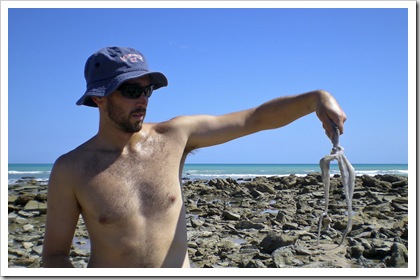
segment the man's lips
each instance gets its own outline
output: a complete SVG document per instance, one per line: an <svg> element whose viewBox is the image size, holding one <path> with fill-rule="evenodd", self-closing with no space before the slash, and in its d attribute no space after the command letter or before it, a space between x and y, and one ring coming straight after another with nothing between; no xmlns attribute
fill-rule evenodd
<svg viewBox="0 0 420 280"><path fill-rule="evenodd" d="M130 115L135 118L142 119L143 119L146 113L146 109L140 109L133 111Z"/></svg>

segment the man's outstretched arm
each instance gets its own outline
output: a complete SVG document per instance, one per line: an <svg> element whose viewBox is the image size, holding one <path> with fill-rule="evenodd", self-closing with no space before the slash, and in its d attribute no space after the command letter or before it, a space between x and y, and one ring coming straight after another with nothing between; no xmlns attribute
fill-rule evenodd
<svg viewBox="0 0 420 280"><path fill-rule="evenodd" d="M343 125L347 117L333 96L327 92L319 90L292 96L287 96L274 99L254 108L242 111L219 116L202 115L196 116L188 116L175 118L171 122L185 130L188 138L186 150L189 151L199 148L220 144L247 135L263 130L279 128L288 124L308 114L315 112L322 123L327 135L331 138L333 134L333 123L337 126L342 134L344 128Z"/></svg>

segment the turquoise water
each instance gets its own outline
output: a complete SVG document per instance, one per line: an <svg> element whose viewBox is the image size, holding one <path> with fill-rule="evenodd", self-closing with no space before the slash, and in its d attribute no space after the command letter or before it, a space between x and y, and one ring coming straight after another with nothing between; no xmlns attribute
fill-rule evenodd
<svg viewBox="0 0 420 280"><path fill-rule="evenodd" d="M216 177L225 177L240 178L262 176L286 176L292 174L299 176L304 176L309 173L320 172L320 168L318 164L187 164L184 169L183 177L206 179ZM364 174L373 176L379 174L392 174L408 176L408 164L354 164L356 175L359 176ZM339 174L339 169L337 164L331 164L330 169L331 174Z"/></svg>
<svg viewBox="0 0 420 280"><path fill-rule="evenodd" d="M183 171L182 178L199 179L222 178L230 177L234 179L261 176L284 176L292 174L300 176L304 176L309 173L316 172L320 172L319 164L186 164ZM8 179L10 184L15 182L23 177L33 177L40 181L47 181L51 172L52 164L8 164ZM408 176L408 164L353 164L358 176L365 174L373 176L379 174L393 174L397 175ZM339 174L338 165L332 163L331 168L331 174Z"/></svg>
<svg viewBox="0 0 420 280"><path fill-rule="evenodd" d="M14 182L19 179L26 177L33 177L39 180L40 181L47 181L51 172L51 170L53 165L51 164L9 164L8 167L8 178L9 184Z"/></svg>

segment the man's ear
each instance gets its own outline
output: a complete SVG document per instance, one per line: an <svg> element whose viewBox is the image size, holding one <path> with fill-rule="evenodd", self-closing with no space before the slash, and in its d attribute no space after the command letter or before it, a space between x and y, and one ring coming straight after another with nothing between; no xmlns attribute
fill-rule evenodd
<svg viewBox="0 0 420 280"><path fill-rule="evenodd" d="M96 96L92 96L91 98L94 103L99 106L99 104L102 104L104 99L103 98L103 97Z"/></svg>

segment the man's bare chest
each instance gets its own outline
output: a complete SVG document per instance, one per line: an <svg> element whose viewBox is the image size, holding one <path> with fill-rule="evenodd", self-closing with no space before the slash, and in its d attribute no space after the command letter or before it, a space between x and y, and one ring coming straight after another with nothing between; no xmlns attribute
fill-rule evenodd
<svg viewBox="0 0 420 280"><path fill-rule="evenodd" d="M105 225L117 224L133 218L152 219L159 219L174 212L179 211L182 206L182 198L179 177L180 164L179 160L180 156L165 152L161 150L159 154L136 154L128 156L120 156L115 158L105 157L91 171L84 174L83 182L78 190L78 198L81 203L82 212L88 213L99 223Z"/></svg>

